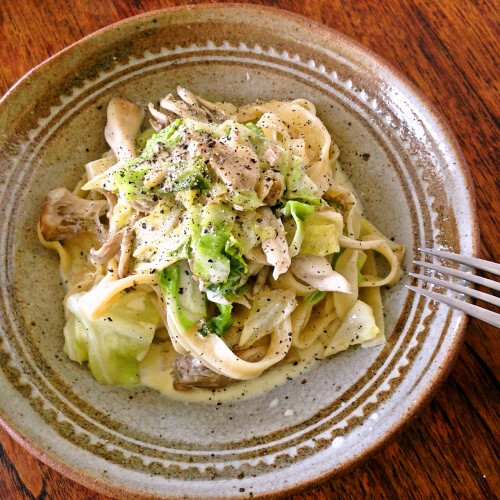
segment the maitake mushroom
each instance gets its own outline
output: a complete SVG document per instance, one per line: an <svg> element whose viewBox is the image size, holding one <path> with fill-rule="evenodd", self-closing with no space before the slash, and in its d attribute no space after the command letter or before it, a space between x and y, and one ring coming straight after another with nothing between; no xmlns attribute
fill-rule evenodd
<svg viewBox="0 0 500 500"><path fill-rule="evenodd" d="M187 391L193 388L202 388L215 389L225 387L239 381L215 372L203 365L200 361L190 354L180 355L176 360L174 361L172 374L173 378L173 385L176 390L183 391ZM264 345L260 345L234 351L236 355L248 362L255 362L265 356L268 347Z"/></svg>
<svg viewBox="0 0 500 500"><path fill-rule="evenodd" d="M104 230L99 218L105 214L107 202L103 200L94 201L81 198L73 194L64 187L58 187L50 190L46 196L44 205L40 219L40 228L43 238L47 241L57 241L76 236L79 233L85 231L91 232L101 236Z"/></svg>

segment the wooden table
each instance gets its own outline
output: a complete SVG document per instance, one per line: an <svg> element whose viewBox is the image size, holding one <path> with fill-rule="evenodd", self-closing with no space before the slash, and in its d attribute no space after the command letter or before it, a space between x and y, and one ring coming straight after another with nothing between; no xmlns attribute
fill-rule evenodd
<svg viewBox="0 0 500 500"><path fill-rule="evenodd" d="M482 236L482 253L484 258L498 261L499 191L495 184L500 178L498 166L498 129L495 125L498 95L495 91L496 56L500 51L494 35L499 26L493 0L269 0L256 3L278 6L307 16L347 34L381 55L416 84L446 118L457 136L469 164L476 187L478 214ZM341 477L295 497L294 499L373 498L493 498L500 495L498 448L498 375L499 336L495 329L476 321L470 321L465 344L450 375L431 403L393 443L357 468ZM190 2L150 0L125 1L121 0L3 0L0 4L0 90L2 94L29 69L85 35L123 18L151 10ZM4 432L0 430L0 499L102 499L106 498L71 481L34 458Z"/></svg>

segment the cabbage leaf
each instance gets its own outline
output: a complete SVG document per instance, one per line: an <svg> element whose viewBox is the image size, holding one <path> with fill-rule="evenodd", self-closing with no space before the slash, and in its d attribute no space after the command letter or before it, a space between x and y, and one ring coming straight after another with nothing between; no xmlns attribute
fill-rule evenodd
<svg viewBox="0 0 500 500"><path fill-rule="evenodd" d="M297 305L296 297L294 292L290 290L277 290L265 290L258 293L254 297L251 311L246 321L241 335L239 344L244 347L251 345L259 339L269 334L274 330L290 315Z"/></svg>
<svg viewBox="0 0 500 500"><path fill-rule="evenodd" d="M166 305L175 316L178 324L185 330L186 330L206 316L206 302L204 294L200 291L192 275L186 262L184 262L172 265L158 273L158 278L162 292L166 300Z"/></svg>
<svg viewBox="0 0 500 500"><path fill-rule="evenodd" d="M144 358L151 344L159 317L158 313L147 294L143 291L133 290L120 296L104 315L92 321L80 312L78 303L87 293L79 293L71 295L66 302L70 315L64 329L65 342L64 350L71 359L80 363L87 361L93 377L101 383L111 385L131 385L139 383L138 362Z"/></svg>
<svg viewBox="0 0 500 500"><path fill-rule="evenodd" d="M348 312L340 325L333 335L323 354L323 358L347 349L351 345L361 344L376 338L380 331L376 324L372 309L369 305L359 300L358 299Z"/></svg>
<svg viewBox="0 0 500 500"><path fill-rule="evenodd" d="M296 227L294 236L289 246L289 253L290 257L296 256L300 251L306 232L306 227L304 222L307 216L315 211L315 207L298 201L288 200L286 204L283 212L286 218L292 216L295 222Z"/></svg>

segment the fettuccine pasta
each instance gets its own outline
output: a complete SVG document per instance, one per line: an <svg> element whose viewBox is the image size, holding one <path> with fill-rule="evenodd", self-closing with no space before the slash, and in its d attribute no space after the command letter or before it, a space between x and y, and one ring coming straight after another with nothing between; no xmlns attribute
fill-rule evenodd
<svg viewBox="0 0 500 500"><path fill-rule="evenodd" d="M360 202L339 163L339 151L310 101L302 99L256 103L238 108L228 103L212 103L178 87L179 101L169 94L160 103L160 109L148 104L149 125L144 107L119 97L108 104L105 136L111 150L88 164L73 192L59 186L48 193L39 223L39 238L43 245L59 254L60 268L67 290L64 303L67 321L64 332L66 354L76 362L87 363L94 377L101 383L119 385L140 384L144 360L163 351L178 353L176 358L159 369L171 372L174 388L183 391L221 388L238 381L255 379L278 364L293 362L312 346L319 345L322 357L331 356L354 345L373 346L386 342L380 286L394 284L400 277L404 248L387 238L361 214ZM388 272L380 277L376 263L376 254L386 261Z"/></svg>

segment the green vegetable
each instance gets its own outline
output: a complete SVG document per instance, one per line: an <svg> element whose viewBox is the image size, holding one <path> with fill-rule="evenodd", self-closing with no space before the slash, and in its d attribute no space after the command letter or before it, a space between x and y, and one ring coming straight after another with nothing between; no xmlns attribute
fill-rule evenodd
<svg viewBox="0 0 500 500"><path fill-rule="evenodd" d="M367 255L363 252L359 251L357 264L358 274L358 285L365 279L361 273L361 270L365 263L367 259Z"/></svg>
<svg viewBox="0 0 500 500"><path fill-rule="evenodd" d="M345 250L345 248L340 248L339 251L336 252L332 254L332 258L331 263L332 268L335 269L336 264L338 259L342 254Z"/></svg>
<svg viewBox="0 0 500 500"><path fill-rule="evenodd" d="M114 183L120 194L120 196L129 201L132 201L138 199L147 199L149 194L151 193L151 190L145 187L143 183L145 176L150 169L150 165L143 163L137 158L130 163L122 167L112 175Z"/></svg>
<svg viewBox="0 0 500 500"><path fill-rule="evenodd" d="M65 342L64 350L71 359L80 363L87 361L90 369L95 379L104 384L115 385L131 385L139 383L138 362L144 358L153 339L155 329L159 319L158 313L145 292L137 290L123 294L103 316L91 321L79 312L78 302L86 293L79 293L69 296L67 303L67 307L71 314L64 329Z"/></svg>
<svg viewBox="0 0 500 500"><path fill-rule="evenodd" d="M303 300L307 303L311 305L315 305L316 304L322 300L326 294L326 292L317 290L315 291L310 293L306 295L305 295Z"/></svg>
<svg viewBox="0 0 500 500"><path fill-rule="evenodd" d="M307 215L314 212L315 208L307 204L297 201L291 200L286 203L284 210L284 215L288 217L292 216L296 225L295 233L289 249L290 256L292 257L298 254L305 236L305 228L304 221Z"/></svg>
<svg viewBox="0 0 500 500"><path fill-rule="evenodd" d="M207 321L203 322L199 333L205 336L209 334L215 334L221 337L230 329L233 323L232 310L232 305L226 305L217 303L216 304L220 314L211 318Z"/></svg>
<svg viewBox="0 0 500 500"><path fill-rule="evenodd" d="M259 207L265 204L258 198L257 193L253 190L241 190L239 191L235 191L228 195L227 198L233 205L237 206L239 210L254 210Z"/></svg>
<svg viewBox="0 0 500 500"><path fill-rule="evenodd" d="M244 125L249 131L246 136L258 154L261 154L265 147L266 139L264 133L262 129L256 125L250 122L249 122Z"/></svg>
<svg viewBox="0 0 500 500"><path fill-rule="evenodd" d="M228 257L224 252L228 240L230 236L235 216L234 211L226 205L221 203L212 203L205 206L201 216L199 236L193 248L193 272L207 283L224 283L228 279L230 271L230 261Z"/></svg>
<svg viewBox="0 0 500 500"><path fill-rule="evenodd" d="M161 165L163 161L169 163L169 157L162 157L162 152L176 145L182 139L182 132L183 120L178 119L168 126L148 139L139 157L118 169L112 176L116 188L122 197L129 201L140 199L156 199L159 193L166 193L189 189L208 189L212 183L210 172L201 157L174 163L170 162L166 167L165 178L157 188L147 188L144 184L144 178L154 165ZM138 138L143 143L147 134L145 130Z"/></svg>
<svg viewBox="0 0 500 500"><path fill-rule="evenodd" d="M284 194L284 198L289 199L301 200L307 203L317 205L321 204L321 198L318 193L316 185L312 181L307 175L301 158L298 157L289 152L285 151L282 155L282 159L278 167L279 172L283 175L285 182L286 190Z"/></svg>
<svg viewBox="0 0 500 500"><path fill-rule="evenodd" d="M177 265L179 272L178 305L184 312L185 316L195 323L207 316L207 306L205 294L200 290L199 283L194 279L188 264L187 260L182 260Z"/></svg>
<svg viewBox="0 0 500 500"><path fill-rule="evenodd" d="M338 252L340 248L338 242L343 226L343 220L341 215L331 210L327 210L319 212L315 211L315 207L305 203L294 200L289 200L286 204L283 212L285 216L292 216L296 225L296 229L294 237L290 245L289 253L293 257L299 253L304 254L320 256L326 256Z"/></svg>
<svg viewBox="0 0 500 500"><path fill-rule="evenodd" d="M88 361L88 354L89 356L87 333L85 326L78 318L75 314L71 314L64 328L64 334L65 338L64 351L70 359L81 364L85 361Z"/></svg>
<svg viewBox="0 0 500 500"><path fill-rule="evenodd" d="M138 135L135 141L136 148L141 154L144 149L145 148L148 141L154 134L155 136L155 130L152 128L148 128L142 132Z"/></svg>
<svg viewBox="0 0 500 500"><path fill-rule="evenodd" d="M207 167L201 158L197 158L192 161L184 163L173 164L169 165L165 178L161 185L160 190L164 192L175 192L190 189L197 190L201 190L210 188L212 181L211 175Z"/></svg>
<svg viewBox="0 0 500 500"><path fill-rule="evenodd" d="M261 127L259 127L256 125L250 122L249 122L245 124L245 128L246 127L250 130L258 137L262 139L266 138L265 137L264 133Z"/></svg>
<svg viewBox="0 0 500 500"><path fill-rule="evenodd" d="M185 262L173 265L157 273L161 289L166 300L166 306L175 316L179 325L186 330L206 316L206 303L204 295L199 289L190 272L187 263Z"/></svg>
<svg viewBox="0 0 500 500"><path fill-rule="evenodd" d="M303 254L315 255L323 257L337 252L341 249L338 242L339 237L342 233L343 223L343 219L340 214L330 209L318 212L308 214L304 222L304 235L302 244L299 251Z"/></svg>
<svg viewBox="0 0 500 500"><path fill-rule="evenodd" d="M222 283L213 283L207 286L207 290L215 296L224 298L227 300L232 300L243 292L248 278L248 266L243 257L242 256L242 248L238 241L231 235L228 239L225 246L224 253L228 257L230 265L230 270L226 281Z"/></svg>
<svg viewBox="0 0 500 500"><path fill-rule="evenodd" d="M147 142L140 156L142 158L149 158L158 152L158 147L165 147L169 148L174 146L182 138L181 127L184 123L182 119L177 119L159 132L151 136L151 137Z"/></svg>
<svg viewBox="0 0 500 500"><path fill-rule="evenodd" d="M201 321L203 322L199 331L202 335L213 333L219 336L223 336L233 324L232 309L232 305L216 304L220 314L208 320L203 319L207 317L207 304L205 294L199 290L198 283L194 280L186 260L165 269L158 274L160 285L166 300L166 307L175 315L177 322L184 331L188 329L195 324Z"/></svg>

